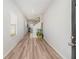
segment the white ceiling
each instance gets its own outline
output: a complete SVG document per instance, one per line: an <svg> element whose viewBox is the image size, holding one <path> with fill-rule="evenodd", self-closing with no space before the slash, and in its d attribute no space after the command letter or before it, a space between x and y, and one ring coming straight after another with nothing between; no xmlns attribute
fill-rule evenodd
<svg viewBox="0 0 79 59"><path fill-rule="evenodd" d="M41 16L46 10L49 5L51 1L52 0L16 0L16 4L18 5L25 15L26 17L30 19L30 18L37 17Z"/></svg>

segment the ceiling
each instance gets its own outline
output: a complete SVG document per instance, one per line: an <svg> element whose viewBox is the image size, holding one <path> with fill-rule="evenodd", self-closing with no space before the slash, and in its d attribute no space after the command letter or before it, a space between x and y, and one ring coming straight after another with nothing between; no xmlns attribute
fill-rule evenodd
<svg viewBox="0 0 79 59"><path fill-rule="evenodd" d="M52 0L17 0L15 1L17 5L20 9L21 9L25 16L29 19L36 17L39 17L45 12L49 5L51 1Z"/></svg>

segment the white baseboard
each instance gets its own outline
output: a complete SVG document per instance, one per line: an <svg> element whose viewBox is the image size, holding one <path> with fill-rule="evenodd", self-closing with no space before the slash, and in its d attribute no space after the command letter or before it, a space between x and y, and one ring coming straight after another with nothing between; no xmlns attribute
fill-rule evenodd
<svg viewBox="0 0 79 59"><path fill-rule="evenodd" d="M68 59L60 53L57 49L46 40L47 43L56 51L59 55L60 56L64 59ZM44 39L46 39L45 36Z"/></svg>
<svg viewBox="0 0 79 59"><path fill-rule="evenodd" d="M14 48L17 44L16 42L14 45L15 46L12 46L4 55L3 53L3 58L5 58Z"/></svg>
<svg viewBox="0 0 79 59"><path fill-rule="evenodd" d="M50 45L51 44L49 44L60 56L64 59L66 59L55 47Z"/></svg>
<svg viewBox="0 0 79 59"><path fill-rule="evenodd" d="M15 47L19 42L20 40L12 46L3 56L4 59ZM17 39L22 39L24 37L25 33L21 36L19 36L21 37Z"/></svg>

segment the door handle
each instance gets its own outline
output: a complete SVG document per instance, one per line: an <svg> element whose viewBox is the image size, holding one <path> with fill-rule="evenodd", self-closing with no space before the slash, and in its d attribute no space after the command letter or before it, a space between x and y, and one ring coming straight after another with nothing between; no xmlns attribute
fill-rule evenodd
<svg viewBox="0 0 79 59"><path fill-rule="evenodd" d="M68 45L74 47L72 46L76 46L76 44L69 42L68 41Z"/></svg>
<svg viewBox="0 0 79 59"><path fill-rule="evenodd" d="M72 42L74 40L74 42L77 42L73 39L75 39L75 36L73 35L72 34L71 38L71 42L68 42L68 45L74 47L72 46L76 46L76 44Z"/></svg>

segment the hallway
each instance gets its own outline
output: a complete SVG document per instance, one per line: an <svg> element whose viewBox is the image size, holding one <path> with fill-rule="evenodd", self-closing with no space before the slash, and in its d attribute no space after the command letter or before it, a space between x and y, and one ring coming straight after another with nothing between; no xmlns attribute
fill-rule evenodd
<svg viewBox="0 0 79 59"><path fill-rule="evenodd" d="M31 37L28 36L30 35L25 35L24 37L17 45L5 58L6 59L62 59L55 51L52 47L49 46L45 40L36 39Z"/></svg>
<svg viewBox="0 0 79 59"><path fill-rule="evenodd" d="M72 33L71 35L72 31L72 16L71 18L72 14L71 11L72 1L70 0L4 0L3 17L3 58L8 59L72 59ZM24 35L28 32L30 32L33 34L29 36L29 33L28 35ZM38 38L42 38L45 40L36 39Z"/></svg>

